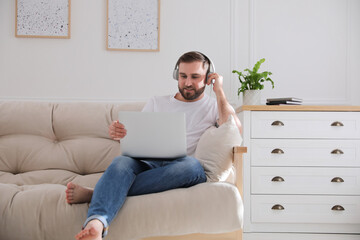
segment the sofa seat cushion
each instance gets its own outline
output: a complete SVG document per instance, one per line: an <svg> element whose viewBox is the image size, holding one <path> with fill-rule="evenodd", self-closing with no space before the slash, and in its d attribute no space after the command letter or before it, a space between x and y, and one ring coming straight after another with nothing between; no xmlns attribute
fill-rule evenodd
<svg viewBox="0 0 360 240"><path fill-rule="evenodd" d="M57 184L47 184L19 186L12 184L4 184L0 183L0 189L1 195L0 202L0 215L2 216L0 220L0 239L16 240L20 239L24 240L45 239L74 239L77 230L80 228L84 218L86 218L87 204L80 204L74 207L66 203L65 196L65 186Z"/></svg>
<svg viewBox="0 0 360 240"><path fill-rule="evenodd" d="M194 233L212 233L229 232L239 229L242 224L243 207L239 193L235 186L230 183L203 183L190 188L177 189L155 194L128 197L123 207L110 227L108 239L137 239L149 236L180 235ZM20 186L13 184L0 184L1 197L0 202L0 239L14 240L21 239L50 239L54 240L73 239L74 235L80 230L82 224L86 218L88 204L67 204L65 198L65 186L58 184L45 184ZM214 202L218 204L214 208Z"/></svg>

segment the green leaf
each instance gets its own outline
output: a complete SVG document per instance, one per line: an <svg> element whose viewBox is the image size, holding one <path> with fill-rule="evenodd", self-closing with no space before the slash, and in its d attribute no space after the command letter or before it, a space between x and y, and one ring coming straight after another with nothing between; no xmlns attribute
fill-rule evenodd
<svg viewBox="0 0 360 240"><path fill-rule="evenodd" d="M253 72L249 69L245 69L244 72L246 71L251 75Z"/></svg>
<svg viewBox="0 0 360 240"><path fill-rule="evenodd" d="M272 85L272 88L274 88L274 82L268 77L273 74L270 72L265 71L265 72L258 73L259 67L260 69L261 64L265 62L265 58L263 58L258 61L255 65L252 70L248 69L243 70L243 72L238 71L233 69L232 73L234 73L238 74L238 78L241 85L238 89L238 94L239 96L241 92L243 92L247 90L260 90L264 89L264 82L266 81L270 81Z"/></svg>
<svg viewBox="0 0 360 240"><path fill-rule="evenodd" d="M274 83L272 79L268 78L266 80L271 82L272 86L273 89L274 87Z"/></svg>
<svg viewBox="0 0 360 240"><path fill-rule="evenodd" d="M257 73L262 63L265 62L265 58L261 59L260 59L255 65L253 69L253 72L256 73Z"/></svg>

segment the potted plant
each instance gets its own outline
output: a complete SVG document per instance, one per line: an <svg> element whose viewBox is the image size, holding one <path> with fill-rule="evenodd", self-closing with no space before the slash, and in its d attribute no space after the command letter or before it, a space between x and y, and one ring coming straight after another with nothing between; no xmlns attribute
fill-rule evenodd
<svg viewBox="0 0 360 240"><path fill-rule="evenodd" d="M270 81L272 85L272 88L274 88L274 82L268 77L273 74L271 72L267 72L257 73L262 63L266 60L263 58L256 63L252 70L246 69L242 72L236 71L238 70L233 70L232 73L237 73L239 81L240 81L241 85L238 89L238 96L240 96L240 93L243 92L243 105L260 105L261 91L264 87L264 81Z"/></svg>

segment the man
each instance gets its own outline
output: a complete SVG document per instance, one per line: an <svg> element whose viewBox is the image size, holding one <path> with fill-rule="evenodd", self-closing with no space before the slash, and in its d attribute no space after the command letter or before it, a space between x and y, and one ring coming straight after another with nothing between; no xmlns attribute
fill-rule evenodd
<svg viewBox="0 0 360 240"><path fill-rule="evenodd" d="M204 170L198 160L193 157L199 138L208 127L225 123L232 114L241 133L241 124L234 111L226 99L223 89L223 77L214 72L210 72L212 62L204 54L197 52L189 52L182 55L177 62L174 72L174 77L178 82L179 92L172 96L154 97L144 107L143 111L166 112L185 112L187 137L187 152L188 156L170 161L146 160L135 159L125 156L116 157L99 180L94 190L85 188L70 182L67 187L66 196L68 203L91 202L88 212L88 217L82 230L76 235L76 239L81 240L95 239L99 240L107 234L108 226L124 203L127 196L132 196L160 192L176 188L189 187L206 181ZM126 136L126 126L116 121L109 126L109 136L115 140L120 140ZM210 85L214 78L213 89L216 95L216 100L207 96L204 92L206 85Z"/></svg>

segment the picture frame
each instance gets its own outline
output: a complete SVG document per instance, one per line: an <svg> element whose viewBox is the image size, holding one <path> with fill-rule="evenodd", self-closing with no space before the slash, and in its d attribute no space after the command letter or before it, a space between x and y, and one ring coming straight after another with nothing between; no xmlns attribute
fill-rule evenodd
<svg viewBox="0 0 360 240"><path fill-rule="evenodd" d="M160 0L107 0L107 27L106 46L107 50L132 51L160 51Z"/></svg>
<svg viewBox="0 0 360 240"><path fill-rule="evenodd" d="M21 38L61 38L68 39L70 38L71 18L71 0L16 0L15 27L15 36Z"/></svg>

